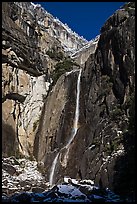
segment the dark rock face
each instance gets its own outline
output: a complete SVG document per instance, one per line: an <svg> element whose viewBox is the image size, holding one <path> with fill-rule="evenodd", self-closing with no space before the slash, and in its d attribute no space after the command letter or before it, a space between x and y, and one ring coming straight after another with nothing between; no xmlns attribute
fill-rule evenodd
<svg viewBox="0 0 137 204"><path fill-rule="evenodd" d="M19 19L21 16L21 9L12 2L8 4L7 2L3 3L3 7L2 12L3 12L2 16L3 24L3 40L8 41L9 44L6 43L6 49L12 47L12 49L17 55L23 59L22 62L17 62L17 64L13 64L12 59L11 60L4 55L3 54L3 59L10 64L25 70L35 76L41 75L41 73L43 66L42 61L39 54L37 54L37 58L34 54L38 53L37 48L38 40L38 35L35 31L32 35L31 38L26 35L24 29L24 33L23 33L21 28L14 22L17 20L23 21L22 22L22 24L25 24L23 20ZM13 12L15 12L16 18L13 18ZM34 67L35 65L35 69L34 69L30 67ZM5 15L6 12L9 15ZM34 25L29 25L33 27Z"/></svg>
<svg viewBox="0 0 137 204"><path fill-rule="evenodd" d="M10 93L12 94L8 93L10 94L6 94L6 96L4 96L3 100L2 98L2 102L3 102L7 99L17 100L22 103L24 102L25 98L25 96L23 96L17 93Z"/></svg>
<svg viewBox="0 0 137 204"><path fill-rule="evenodd" d="M81 166L82 176L89 177L99 184L99 180L105 188L107 186L114 190L118 189L122 194L132 192L134 188L134 178L132 169L134 169L134 161L130 159L135 157L134 150L134 146L132 142L128 143L132 148L131 158L127 156L129 152L126 143L131 134L133 142L134 140L134 131L132 133L129 126L132 116L132 126L134 130L134 114L131 110L129 116L128 111L132 109L134 102L135 78L135 35L134 12L134 8L129 7L129 9L118 10L115 14L111 16L101 30L101 35L95 55L91 56L86 63L84 73L83 72L82 94L84 99L84 107L81 108L86 110L86 115L83 121L86 120L91 129L88 133L90 139L88 151L85 151L83 157L83 162L81 162ZM122 183L123 183L125 172L129 162L131 164L128 171L126 171L127 178L126 182L130 185L127 191ZM89 90L85 92L85 88L88 83ZM127 172L130 172L130 177ZM130 99L130 105L128 105ZM120 182L121 178L123 182Z"/></svg>
<svg viewBox="0 0 137 204"><path fill-rule="evenodd" d="M15 155L17 148L18 150L16 135L14 130L11 125L6 124L3 120L2 123L2 135L4 135L4 137L2 139L2 148L3 156L6 156L8 154L10 155L11 154Z"/></svg>
<svg viewBox="0 0 137 204"><path fill-rule="evenodd" d="M80 104L79 129L73 142L70 149L67 167L62 167L62 157L63 153L60 154L57 164L55 174L55 184L64 174L73 177L77 177L88 178L94 180L96 184L102 186L103 188L108 187L114 190L119 189L118 192L124 195L129 194L134 191L134 181L133 171L131 170L126 182L129 183L129 189L125 188L123 184L123 180L119 180L125 173L126 166L131 162L131 167L128 169L134 169L134 161L130 161L130 158L127 156L129 152L134 158L134 146L132 142L130 143L132 150L130 151L127 147L130 135L134 138L134 131L131 133L130 123L132 123L132 127L134 127L134 120L130 109L133 109L134 100L135 80L135 26L134 5L128 3L127 6L115 12L115 14L111 16L101 29L101 33L96 52L89 57L82 72L81 81ZM51 157L53 162L57 152L62 148L60 144L56 142L58 138L62 138L60 142L63 143L66 139L62 136L67 135L65 130L56 137L53 137L52 144L56 143L56 146L49 145L50 150L45 153L45 158L49 157L51 163ZM37 141L34 149L35 155L38 159L38 153L36 153L35 149L41 149L41 146ZM51 165L48 167L46 158L45 161L45 165L48 172L50 172ZM44 120L41 125L42 131L46 129ZM58 109L59 105L55 102L53 106ZM76 105L71 103L72 109L74 111ZM63 123L58 128L62 130Z"/></svg>

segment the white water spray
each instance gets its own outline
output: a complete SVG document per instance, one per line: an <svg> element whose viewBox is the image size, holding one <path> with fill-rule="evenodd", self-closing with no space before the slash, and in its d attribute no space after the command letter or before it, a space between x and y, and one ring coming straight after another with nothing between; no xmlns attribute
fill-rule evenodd
<svg viewBox="0 0 137 204"><path fill-rule="evenodd" d="M80 69L79 72L77 83L77 90L76 103L75 116L73 126L72 133L70 138L66 146L67 147L70 145L74 138L77 132L78 128L79 113L79 104L80 90L80 81L82 69Z"/></svg>
<svg viewBox="0 0 137 204"><path fill-rule="evenodd" d="M77 89L76 104L75 115L72 131L71 136L68 142L65 147L67 150L64 156L64 158L62 164L65 168L67 164L69 151L71 142L72 142L77 132L78 128L79 112L79 106L80 90L80 82L82 69L80 69L79 72L77 83Z"/></svg>
<svg viewBox="0 0 137 204"><path fill-rule="evenodd" d="M58 152L53 162L51 167L50 174L49 183L51 187L53 185L53 181L55 169L58 158L59 154L59 152Z"/></svg>

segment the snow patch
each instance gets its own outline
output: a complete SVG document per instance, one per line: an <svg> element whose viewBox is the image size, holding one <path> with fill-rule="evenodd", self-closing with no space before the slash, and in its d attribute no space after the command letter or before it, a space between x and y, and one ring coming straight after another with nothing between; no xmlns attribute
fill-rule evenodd
<svg viewBox="0 0 137 204"><path fill-rule="evenodd" d="M82 180L78 183L83 184L94 185L94 181L92 180L88 180L84 179L86 180Z"/></svg>
<svg viewBox="0 0 137 204"><path fill-rule="evenodd" d="M68 194L70 198L74 198L79 197L81 196L86 197L85 194L83 194L80 190L73 186L68 184L66 185L65 185L61 184L63 185L58 185L59 190L58 191L63 194Z"/></svg>

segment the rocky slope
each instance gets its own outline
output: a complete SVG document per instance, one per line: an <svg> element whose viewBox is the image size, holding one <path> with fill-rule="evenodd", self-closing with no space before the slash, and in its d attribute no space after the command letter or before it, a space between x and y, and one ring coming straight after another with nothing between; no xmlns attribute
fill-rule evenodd
<svg viewBox="0 0 137 204"><path fill-rule="evenodd" d="M107 189L105 190L101 189L94 185L94 182L90 180L80 180L72 179L68 177L64 177L64 178L60 184L53 187L49 189L49 183L44 183L44 177L38 170L36 161L30 161L26 159L17 159L13 157L3 158L3 167L2 174L3 172L2 190L3 194L2 198L2 202L20 202L18 201L25 202L27 201L32 202L51 202L55 201L57 202L61 201L66 202L88 202L95 201L95 202L102 201L109 202L123 201L119 196ZM123 200L126 201L128 200Z"/></svg>
<svg viewBox="0 0 137 204"><path fill-rule="evenodd" d="M3 48L2 52L3 58L2 84L3 96L3 147L3 156L14 155L19 156L20 152L26 156L35 157L45 174L45 181L49 181L52 169L52 180L54 184L60 183L64 176L80 179L89 179L94 180L95 184L104 189L109 188L124 196L134 197L134 141L135 131L134 109L135 104L134 100L135 90L135 8L134 3L128 3L122 8L116 11L106 22L101 29L101 34L95 41L87 42L73 33L59 21L54 19L50 14L44 12L42 8L26 2L12 3L3 3L2 18L3 16ZM75 115L79 116L76 124L74 123L76 119ZM81 77L80 74L80 68L82 68ZM65 36L70 35L71 39ZM68 57L69 54L73 60ZM56 31L56 26L59 27Z"/></svg>
<svg viewBox="0 0 137 204"><path fill-rule="evenodd" d="M35 192L39 193L44 191L48 189L49 185L48 183L44 182L45 178L40 171L40 166L39 168L36 161L31 161L25 158L19 159L18 159L13 156L10 157L4 158L3 157L2 166L2 178L3 176L2 183L2 193L9 196L13 195L14 193L27 192Z"/></svg>

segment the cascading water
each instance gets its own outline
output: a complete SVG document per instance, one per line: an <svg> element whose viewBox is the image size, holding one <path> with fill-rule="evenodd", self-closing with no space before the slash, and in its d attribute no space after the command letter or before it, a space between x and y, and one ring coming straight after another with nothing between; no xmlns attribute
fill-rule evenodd
<svg viewBox="0 0 137 204"><path fill-rule="evenodd" d="M77 132L78 128L79 112L79 105L80 89L80 81L82 69L80 69L79 72L77 83L77 91L76 104L75 115L72 131L71 136L68 142L64 148L68 149L67 150L64 156L63 162L62 163L65 168L67 164L69 151L71 142L72 142Z"/></svg>
<svg viewBox="0 0 137 204"><path fill-rule="evenodd" d="M79 103L80 89L80 81L82 69L80 69L79 72L77 83L77 91L76 104L75 115L73 127L71 136L66 146L67 147L70 145L76 134L78 129L78 125L79 115Z"/></svg>
<svg viewBox="0 0 137 204"><path fill-rule="evenodd" d="M79 73L77 81L77 91L76 102L75 115L72 131L71 136L68 142L60 151L63 149L67 149L66 154L65 152L64 158L62 164L62 165L66 167L68 158L69 151L71 142L72 142L77 132L78 128L79 112L79 106L80 90L80 81L81 77L82 69L78 70L73 70L70 72L66 73L66 75L68 75L73 72L78 71L79 71ZM49 183L51 187L53 184L53 182L54 174L57 162L60 152L58 152L52 164L50 174Z"/></svg>
<svg viewBox="0 0 137 204"><path fill-rule="evenodd" d="M57 162L59 154L59 152L58 152L52 164L50 174L49 183L51 187L53 184L53 180L55 169Z"/></svg>

